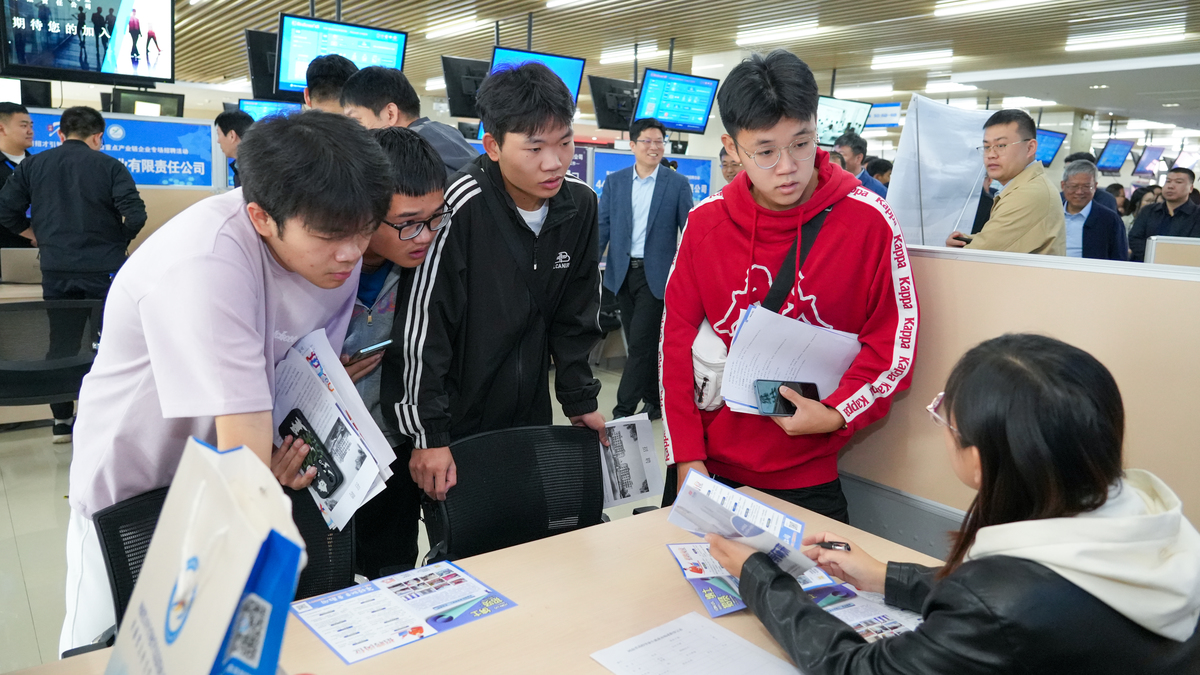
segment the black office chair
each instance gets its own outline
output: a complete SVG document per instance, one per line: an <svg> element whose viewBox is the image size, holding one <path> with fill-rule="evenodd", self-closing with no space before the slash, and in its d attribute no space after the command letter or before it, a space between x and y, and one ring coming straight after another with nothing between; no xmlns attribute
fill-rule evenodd
<svg viewBox="0 0 1200 675"><path fill-rule="evenodd" d="M133 592L165 501L168 489L164 487L127 499L98 511L92 516L101 547L113 597L116 619L119 627Z"/></svg>
<svg viewBox="0 0 1200 675"><path fill-rule="evenodd" d="M99 300L54 300L0 304L0 405L11 406L48 404L73 401L77 399L82 380L91 368L98 340L103 303Z"/></svg>
<svg viewBox="0 0 1200 675"><path fill-rule="evenodd" d="M293 519L305 543L307 554L307 564L299 578L295 598L302 599L342 589L355 585L354 574L355 565L354 550L354 519L341 531L329 529L312 496L307 489L299 491L285 488L285 492L291 498L293 506Z"/></svg>
<svg viewBox="0 0 1200 675"><path fill-rule="evenodd" d="M515 428L477 434L450 445L457 470L457 484L449 492L445 501L423 500L423 512L431 549L426 562L459 559L602 523L603 488L597 432L581 427L544 426Z"/></svg>

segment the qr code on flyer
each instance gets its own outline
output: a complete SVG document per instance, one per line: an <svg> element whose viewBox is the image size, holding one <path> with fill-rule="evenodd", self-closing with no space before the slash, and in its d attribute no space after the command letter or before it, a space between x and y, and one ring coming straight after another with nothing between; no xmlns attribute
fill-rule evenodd
<svg viewBox="0 0 1200 675"><path fill-rule="evenodd" d="M253 669L258 669L272 608L271 604L256 594L250 593L243 598L236 614L225 661L236 658Z"/></svg>

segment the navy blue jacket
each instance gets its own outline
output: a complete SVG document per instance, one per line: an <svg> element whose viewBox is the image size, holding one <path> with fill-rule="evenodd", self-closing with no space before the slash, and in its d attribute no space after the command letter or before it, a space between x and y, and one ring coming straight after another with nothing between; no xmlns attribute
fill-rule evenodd
<svg viewBox="0 0 1200 675"><path fill-rule="evenodd" d="M1083 226L1082 258L1129 261L1129 245L1126 230L1123 222L1116 211L1093 200L1090 213Z"/></svg>
<svg viewBox="0 0 1200 675"><path fill-rule="evenodd" d="M650 207L644 253L645 272L652 295L663 300L667 278L677 250L678 235L686 224L688 214L692 207L692 190L686 177L667 167L661 166L658 171ZM632 189L635 167L631 166L608 175L599 201L598 212L600 253L609 247L603 285L616 294L623 283L629 267L633 225L632 202Z"/></svg>

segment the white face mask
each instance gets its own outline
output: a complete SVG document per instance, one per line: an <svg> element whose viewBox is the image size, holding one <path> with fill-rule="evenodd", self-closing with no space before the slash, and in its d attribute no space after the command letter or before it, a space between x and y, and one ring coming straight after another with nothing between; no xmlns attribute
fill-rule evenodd
<svg viewBox="0 0 1200 675"><path fill-rule="evenodd" d="M997 180L992 179L990 186L990 190L996 191L1001 190L1004 186Z"/></svg>

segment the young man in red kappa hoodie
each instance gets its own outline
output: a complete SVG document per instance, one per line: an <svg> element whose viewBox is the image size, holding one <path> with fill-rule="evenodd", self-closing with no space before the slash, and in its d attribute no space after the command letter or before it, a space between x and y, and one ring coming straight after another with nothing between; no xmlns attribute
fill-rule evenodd
<svg viewBox="0 0 1200 675"><path fill-rule="evenodd" d="M780 49L766 56L756 54L734 67L717 94L728 155L737 156L745 169L733 182L692 210L666 288L661 350L661 388L667 459L680 483L691 468L734 486L747 485L847 523L847 503L838 478L837 453L856 432L887 414L893 395L909 386L916 347L918 308L904 239L886 200L862 188L855 177L828 161L828 154L816 146L817 87L810 68L794 55ZM857 335L862 348L833 393L818 403L784 387L780 392L798 408L792 417L770 417L734 412L723 406L712 412L697 409L691 347L705 319L728 348L740 311L763 300L804 222L829 209L780 312L784 316ZM675 494L669 478L667 500Z"/></svg>

